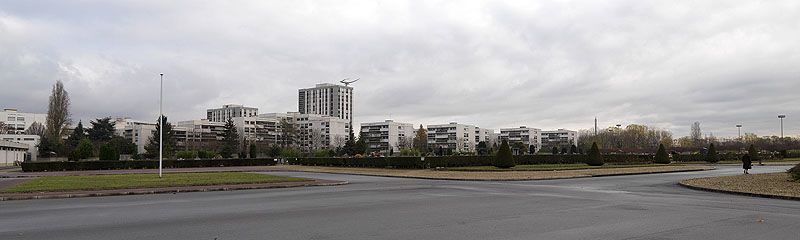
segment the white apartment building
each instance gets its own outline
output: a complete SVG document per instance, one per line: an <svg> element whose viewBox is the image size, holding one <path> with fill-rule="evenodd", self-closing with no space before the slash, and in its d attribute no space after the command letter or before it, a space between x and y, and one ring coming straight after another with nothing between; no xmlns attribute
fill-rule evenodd
<svg viewBox="0 0 800 240"><path fill-rule="evenodd" d="M298 94L298 110L300 114L315 114L335 117L346 120L348 123L352 123L353 109L353 87L324 83L322 84L317 84L314 88L299 89Z"/></svg>
<svg viewBox="0 0 800 240"><path fill-rule="evenodd" d="M293 144L304 150L313 150L333 148L343 146L349 137L349 120L331 116L314 114L304 114L296 112L289 112L287 113L271 113L259 115L261 117L275 119L276 125L276 132L278 132L278 142L281 143L280 137L285 133L283 127L280 122L285 121L295 127L296 133L295 139Z"/></svg>
<svg viewBox="0 0 800 240"><path fill-rule="evenodd" d="M0 140L5 141L23 144L27 146L27 152L30 156L30 161L36 161L38 156L38 145L41 140L39 135L14 134L0 134Z"/></svg>
<svg viewBox="0 0 800 240"><path fill-rule="evenodd" d="M476 147L480 139L488 140L491 130L480 131L481 129L472 125L459 124L455 122L448 123L450 124L430 125L427 126L428 140L428 147L435 152L440 148L449 152L476 152ZM482 138L481 135L485 135Z"/></svg>
<svg viewBox="0 0 800 240"><path fill-rule="evenodd" d="M386 120L383 122L361 123L361 132L360 136L364 137L368 148L368 152L379 152L387 155L391 149L395 152L399 152L400 148L411 147L415 131L413 124L407 123L394 122L393 120Z"/></svg>
<svg viewBox="0 0 800 240"><path fill-rule="evenodd" d="M280 121L274 117L254 116L256 117L239 117L233 118L234 125L236 126L238 133L243 140L247 142L256 142L260 143L273 144L277 143L277 140L280 133L279 128Z"/></svg>
<svg viewBox="0 0 800 240"><path fill-rule="evenodd" d="M578 135L577 131L575 131L564 129L560 129L552 131L541 131L541 143L542 147L547 148L558 147L559 149L565 147L569 148L570 146L577 145L578 139Z"/></svg>
<svg viewBox="0 0 800 240"><path fill-rule="evenodd" d="M153 122L149 122L137 120L133 120L128 118L116 118L114 123L115 129L115 134L124 138L132 141L137 147L137 153L142 154L146 152L145 147L148 143L150 138L153 134L152 133L156 128L157 124Z"/></svg>
<svg viewBox="0 0 800 240"><path fill-rule="evenodd" d="M509 145L519 142L525 145L526 149L516 149L516 151L520 152L528 152L530 147L530 146L534 146L537 152L541 149L542 144L541 135L541 130L536 128L529 128L525 126L521 126L517 128L506 128L500 129L499 140L504 141L502 140L508 141Z"/></svg>
<svg viewBox="0 0 800 240"><path fill-rule="evenodd" d="M6 128L6 132L2 132L1 134L22 134L35 122L37 122L43 126L45 126L46 122L47 114L32 113L28 113L20 112L14 108L5 108L0 114L0 121L4 124Z"/></svg>
<svg viewBox="0 0 800 240"><path fill-rule="evenodd" d="M174 132L176 139L176 143L179 150L216 149L219 145L219 143L222 139L222 135L224 131L224 123L220 122L214 122L207 119L201 119L199 120L190 120L177 122L173 127Z"/></svg>
<svg viewBox="0 0 800 240"><path fill-rule="evenodd" d="M232 104L228 104L221 107L222 108L207 109L207 115L206 119L212 122L226 122L229 118L242 117L253 117L258 115L258 108L250 107L246 107L242 105Z"/></svg>

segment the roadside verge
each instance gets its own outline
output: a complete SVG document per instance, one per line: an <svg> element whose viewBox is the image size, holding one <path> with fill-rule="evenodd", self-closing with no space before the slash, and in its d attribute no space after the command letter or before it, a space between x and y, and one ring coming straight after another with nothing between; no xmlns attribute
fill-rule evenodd
<svg viewBox="0 0 800 240"><path fill-rule="evenodd" d="M700 178L683 180L679 182L680 185L691 189L714 192L740 195L769 198L792 200L800 200L800 182L792 181L787 173L768 173L764 174L756 174L729 176Z"/></svg>

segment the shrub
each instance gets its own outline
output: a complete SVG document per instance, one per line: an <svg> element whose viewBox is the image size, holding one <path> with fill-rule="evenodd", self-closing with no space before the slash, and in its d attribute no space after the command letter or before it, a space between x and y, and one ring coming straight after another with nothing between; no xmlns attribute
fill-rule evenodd
<svg viewBox="0 0 800 240"><path fill-rule="evenodd" d="M668 156L664 146L663 144L659 144L659 147L656 153L654 160L655 163L664 164L669 164L670 162L669 156Z"/></svg>
<svg viewBox="0 0 800 240"><path fill-rule="evenodd" d="M115 161L120 159L120 156L116 149L108 144L105 144L100 147L99 152L99 160L115 160Z"/></svg>
<svg viewBox="0 0 800 240"><path fill-rule="evenodd" d="M280 157L287 158L295 158L300 157L300 152L297 150L293 148L283 148L280 153Z"/></svg>
<svg viewBox="0 0 800 240"><path fill-rule="evenodd" d="M712 143L711 143L708 149L708 151L706 157L706 161L710 163L715 163L719 162L719 157L714 144Z"/></svg>
<svg viewBox="0 0 800 240"><path fill-rule="evenodd" d="M555 146L551 149L551 153L554 155L557 155L559 152L558 148Z"/></svg>
<svg viewBox="0 0 800 240"><path fill-rule="evenodd" d="M604 161L603 157L600 152L596 142L593 142L592 146L588 154L586 163L591 166L600 166L604 165Z"/></svg>
<svg viewBox="0 0 800 240"><path fill-rule="evenodd" d="M211 159L216 157L217 155L218 154L214 151L206 150L199 150L201 151L197 151L197 157L201 159Z"/></svg>
<svg viewBox="0 0 800 240"><path fill-rule="evenodd" d="M495 159L494 166L500 168L510 168L515 166L514 159L509 145L507 141L503 140L495 157Z"/></svg>
<svg viewBox="0 0 800 240"><path fill-rule="evenodd" d="M83 138L80 142L74 151L73 155L74 159L73 161L76 161L86 159L92 157L93 153L93 147L91 141L87 138Z"/></svg>
<svg viewBox="0 0 800 240"><path fill-rule="evenodd" d="M417 149L413 148L402 148L400 151L400 156L420 156L420 152Z"/></svg>
<svg viewBox="0 0 800 240"><path fill-rule="evenodd" d="M181 159L191 160L197 158L199 154L198 153L197 151L178 151L176 154L176 158Z"/></svg>
<svg viewBox="0 0 800 240"><path fill-rule="evenodd" d="M795 181L800 181L800 164L797 164L797 165L788 170L788 172Z"/></svg>

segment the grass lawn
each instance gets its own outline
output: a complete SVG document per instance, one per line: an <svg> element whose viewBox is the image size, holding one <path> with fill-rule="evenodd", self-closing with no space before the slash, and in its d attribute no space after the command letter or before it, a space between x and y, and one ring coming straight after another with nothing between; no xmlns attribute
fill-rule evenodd
<svg viewBox="0 0 800 240"><path fill-rule="evenodd" d="M67 191L90 190L126 189L139 188L149 188L195 186L221 185L230 184L243 184L289 182L308 181L305 179L252 173L230 172L221 172L219 173L176 173L164 174L163 178L159 178L157 174L128 174L106 175L76 176L47 176L38 178L0 191L8 193L43 192L58 192Z"/></svg>
<svg viewBox="0 0 800 240"><path fill-rule="evenodd" d="M484 166L464 167L448 168L445 170L454 171L544 171L567 170L593 169L610 168L618 168L641 167L646 167L669 166L662 164L647 164L625 165L614 165L608 164L601 166L590 166L586 164L537 164L535 165L518 165L512 168L507 169L499 168L492 166Z"/></svg>
<svg viewBox="0 0 800 240"><path fill-rule="evenodd" d="M792 180L788 173L768 173L764 174L742 174L731 176L701 178L685 180L681 181L682 184L709 189L747 193L794 197L800 197L800 182Z"/></svg>

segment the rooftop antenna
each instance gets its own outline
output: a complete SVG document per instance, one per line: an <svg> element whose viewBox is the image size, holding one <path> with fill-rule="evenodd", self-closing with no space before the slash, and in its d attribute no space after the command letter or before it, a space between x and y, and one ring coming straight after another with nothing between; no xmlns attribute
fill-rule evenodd
<svg viewBox="0 0 800 240"><path fill-rule="evenodd" d="M359 80L360 80L360 78L354 79L356 80L349 81L347 81L351 79L350 78L346 78L340 81L341 84L342 82L345 86L349 86L349 84L356 82Z"/></svg>

